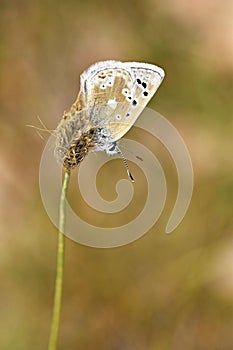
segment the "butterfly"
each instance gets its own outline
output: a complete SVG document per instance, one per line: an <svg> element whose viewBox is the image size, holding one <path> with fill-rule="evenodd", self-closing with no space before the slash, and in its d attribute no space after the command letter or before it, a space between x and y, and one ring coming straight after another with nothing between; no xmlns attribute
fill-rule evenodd
<svg viewBox="0 0 233 350"><path fill-rule="evenodd" d="M129 171L125 158L123 156L118 144L118 140L124 136L133 125L162 82L165 75L164 70L156 65L136 62L124 62L110 60L95 63L80 75L80 91L76 100L69 110L64 112L62 120L55 131L56 140L55 151L55 155L59 162L63 164L64 168L69 171L77 166L86 156L91 151L104 151L110 155L120 153L122 156L129 176L133 182L132 176Z"/></svg>

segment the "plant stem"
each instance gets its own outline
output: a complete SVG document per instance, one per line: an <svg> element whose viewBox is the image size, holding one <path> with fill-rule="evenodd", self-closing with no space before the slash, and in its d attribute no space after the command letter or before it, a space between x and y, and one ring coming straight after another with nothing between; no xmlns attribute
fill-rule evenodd
<svg viewBox="0 0 233 350"><path fill-rule="evenodd" d="M58 239L57 262L57 268L55 286L54 302L53 311L53 316L51 326L50 336L48 350L56 350L57 348L58 337L60 321L61 302L62 296L63 278L64 264L65 242L65 237L64 233L65 229L65 210L66 198L70 177L70 172L65 172L62 189L60 201L59 214L59 228Z"/></svg>

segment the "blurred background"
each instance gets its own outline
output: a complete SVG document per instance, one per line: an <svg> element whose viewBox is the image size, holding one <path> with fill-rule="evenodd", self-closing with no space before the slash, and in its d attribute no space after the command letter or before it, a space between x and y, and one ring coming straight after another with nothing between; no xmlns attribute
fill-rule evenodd
<svg viewBox="0 0 233 350"><path fill-rule="evenodd" d="M229 1L204 0L192 1L187 0L79 1L0 1L0 168L1 188L0 235L0 281L0 350L47 349L51 321L56 265L57 231L50 221L41 202L38 181L40 159L48 134L43 141L27 124L39 125L38 115L50 130L55 128L65 109L69 108L78 94L80 73L95 61L110 59L125 61L139 61L157 64L166 70L166 79L149 105L167 118L178 130L186 142L193 162L195 177L193 198L186 216L178 228L170 236L164 233L177 193L177 180L175 166L165 148L158 143L148 145L160 161L167 176L168 195L164 212L157 223L144 237L129 245L113 249L96 249L83 246L67 239L64 288L59 349L168 350L228 350L233 349L233 258L232 221L233 197L232 158L233 66L232 23L233 3ZM103 196L107 199L115 198L114 181L126 176L121 162L117 160L111 167L106 167L105 182L98 181ZM136 198L125 216L120 213L119 224L138 214L143 206L143 196L146 192L146 183L143 178L135 183ZM77 207L88 220L98 220L99 216L86 207L77 194ZM131 163L133 176L141 178L141 172ZM101 216L103 222L110 219Z"/></svg>

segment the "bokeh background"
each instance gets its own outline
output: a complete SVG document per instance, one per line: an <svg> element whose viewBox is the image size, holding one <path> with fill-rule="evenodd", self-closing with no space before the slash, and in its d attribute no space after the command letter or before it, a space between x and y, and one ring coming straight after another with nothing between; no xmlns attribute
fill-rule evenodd
<svg viewBox="0 0 233 350"><path fill-rule="evenodd" d="M233 268L232 214L233 204L232 154L233 144L232 139L233 123L232 119L233 65L232 25L233 3L226 0L122 1L0 1L0 169L1 188L0 263L0 350L47 349L52 309L56 261L57 230L50 221L41 203L38 181L38 172L41 154L48 136L45 132L43 141L34 130L27 128L27 123L39 126L38 115L50 130L55 128L64 110L70 107L78 92L80 73L91 64L99 60L111 59L154 63L166 69L166 78L150 105L173 123L184 139L189 149L195 171L195 186L191 205L183 221L173 234L167 236L164 231L176 197L177 185L175 166L162 145L149 142L149 146L159 159L167 175L168 195L165 210L156 225L142 238L127 246L108 250L91 248L66 240L65 276L59 349L166 350L228 350L233 349ZM104 181L98 180L104 198L114 198L114 181L126 175L121 162L115 161L113 165L104 169ZM119 222L138 214L147 187L135 165L130 164L135 177L139 178L135 185L136 197L125 217L122 213ZM77 207L88 220L98 220L99 215L86 208L77 194ZM101 216L101 224L110 219Z"/></svg>

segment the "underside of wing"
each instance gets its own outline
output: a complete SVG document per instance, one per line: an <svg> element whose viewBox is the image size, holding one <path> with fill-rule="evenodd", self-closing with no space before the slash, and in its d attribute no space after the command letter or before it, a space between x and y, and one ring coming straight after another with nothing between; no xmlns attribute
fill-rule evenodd
<svg viewBox="0 0 233 350"><path fill-rule="evenodd" d="M97 63L92 66L81 75L81 92L83 102L92 125L106 128L110 131L112 140L115 141L121 138L132 126L142 111L151 99L161 83L164 77L164 72L161 68L151 64L132 62L105 61Z"/></svg>

